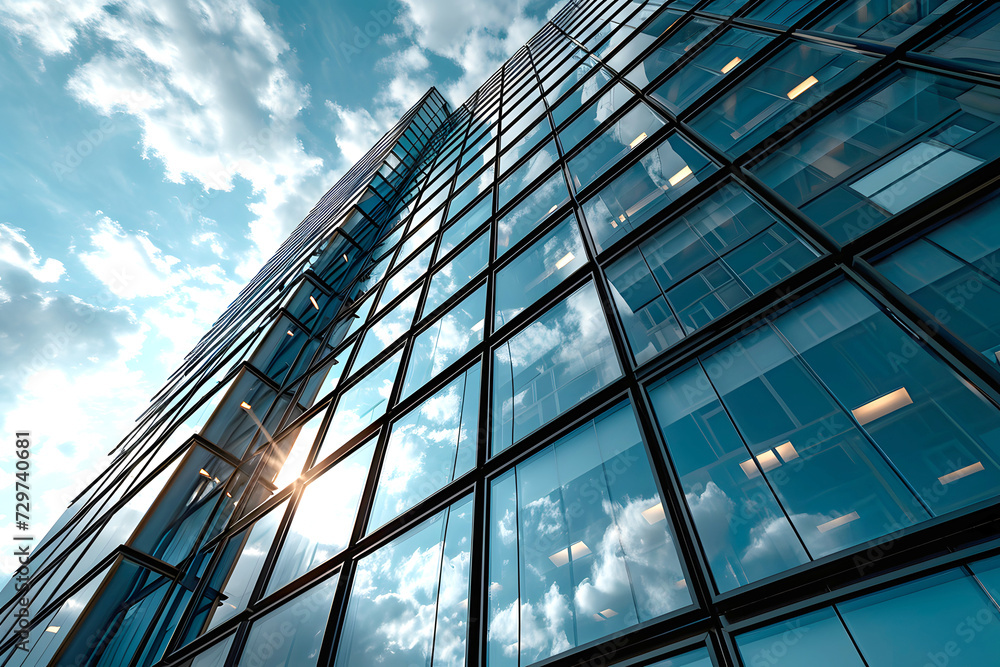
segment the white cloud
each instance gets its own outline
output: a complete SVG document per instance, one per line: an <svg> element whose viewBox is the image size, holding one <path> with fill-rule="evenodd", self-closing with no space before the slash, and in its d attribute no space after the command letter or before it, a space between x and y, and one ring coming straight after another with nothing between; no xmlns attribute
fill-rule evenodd
<svg viewBox="0 0 1000 667"><path fill-rule="evenodd" d="M65 272L64 265L59 261L53 258L47 258L43 261L25 238L23 229L19 229L6 224L0 223L0 263L5 263L25 270L36 280L45 283L57 282Z"/></svg>
<svg viewBox="0 0 1000 667"><path fill-rule="evenodd" d="M245 179L253 189L255 201L247 206L254 215L247 234L256 247L237 267L241 277L249 277L297 224L333 180L320 158L306 152L298 136L300 112L309 104L310 87L297 83L288 71L294 56L281 34L271 26L249 0L225 0L221 2L130 0L116 4L114 13L106 10L101 2L87 2L75 10L68 6L77 3L7 2L0 11L3 22L18 35L32 40L47 54L68 54L82 37L100 39L109 45L79 65L70 76L66 88L78 101L108 116L119 112L133 116L141 129L143 157L161 160L167 180L178 183L194 181L209 190L231 191L237 179Z"/></svg>

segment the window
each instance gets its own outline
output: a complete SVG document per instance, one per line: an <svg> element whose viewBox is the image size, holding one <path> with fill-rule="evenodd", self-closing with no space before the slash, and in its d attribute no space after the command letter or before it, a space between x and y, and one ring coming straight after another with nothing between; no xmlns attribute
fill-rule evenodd
<svg viewBox="0 0 1000 667"><path fill-rule="evenodd" d="M500 157L500 174L505 175L512 166L522 157L526 155L543 140L547 138L551 130L547 116L543 116L523 137L511 143Z"/></svg>
<svg viewBox="0 0 1000 667"><path fill-rule="evenodd" d="M386 412L402 355L402 350L398 350L394 355L372 370L355 384L344 391L338 400L317 458L317 462L334 451L380 417Z"/></svg>
<svg viewBox="0 0 1000 667"><path fill-rule="evenodd" d="M967 505L991 496L1000 488L1000 472L994 463L997 447L989 434L1000 426L996 409L894 324L851 284L841 283L652 389L649 395L720 591L725 591Z"/></svg>
<svg viewBox="0 0 1000 667"><path fill-rule="evenodd" d="M365 333L362 339L355 359L352 363L352 371L363 369L366 364L386 349L408 331L413 320L420 295L418 291L410 295L373 324Z"/></svg>
<svg viewBox="0 0 1000 667"><path fill-rule="evenodd" d="M586 253L574 213L567 217L497 273L495 295L495 329L498 329L557 285L586 263Z"/></svg>
<svg viewBox="0 0 1000 667"><path fill-rule="evenodd" d="M330 577L260 618L251 624L243 651L237 665L241 667L283 667L289 665L303 666L316 665L329 616L338 579L337 575Z"/></svg>
<svg viewBox="0 0 1000 667"><path fill-rule="evenodd" d="M610 247L626 236L629 232L643 224L681 195L716 170L715 164L675 132L650 150L635 164L583 204L584 217L599 251Z"/></svg>
<svg viewBox="0 0 1000 667"><path fill-rule="evenodd" d="M460 244L492 216L492 208L493 202L491 194L487 194L479 199L470 209L451 223L443 232L439 249L437 253L436 261L439 261Z"/></svg>
<svg viewBox="0 0 1000 667"><path fill-rule="evenodd" d="M674 221L619 260L608 266L606 272L636 360L642 363L702 326L808 264L817 255L803 241L735 184L731 184L688 213Z"/></svg>
<svg viewBox="0 0 1000 667"><path fill-rule="evenodd" d="M481 368L477 364L435 393L394 424L389 439L369 521L369 532L383 525L474 467L476 459L481 379Z"/></svg>
<svg viewBox="0 0 1000 667"><path fill-rule="evenodd" d="M900 664L905 665L990 664L1000 650L1000 612L979 583L962 569L954 569L852 600L738 636L737 645L746 665L754 665L771 658L769 664L791 667L821 664L852 666Z"/></svg>
<svg viewBox="0 0 1000 667"><path fill-rule="evenodd" d="M694 19L683 25L670 36L659 46L626 74L626 78L638 88L643 88L682 58L699 42L715 29L719 24L699 19Z"/></svg>
<svg viewBox="0 0 1000 667"><path fill-rule="evenodd" d="M337 648L335 667L349 667L371 663L373 656L392 656L392 665L465 665L468 616L470 550L473 522L473 500L469 497L458 502L362 560L358 563Z"/></svg>
<svg viewBox="0 0 1000 667"><path fill-rule="evenodd" d="M981 205L950 223L903 248L876 264L877 269L897 286L912 297L940 322L963 338L972 348L978 350L990 363L1000 363L1000 232L996 222L1000 216L1000 198L995 198Z"/></svg>
<svg viewBox="0 0 1000 667"><path fill-rule="evenodd" d="M958 4L958 0L925 0L920 2L898 3L884 2L874 3L867 0L854 0L838 6L836 10L829 13L811 29L850 37L859 37L894 45L902 42Z"/></svg>
<svg viewBox="0 0 1000 667"><path fill-rule="evenodd" d="M771 38L763 34L737 28L731 28L726 30L682 67L660 84L651 94L674 113L679 113L733 72L737 71L764 46L770 42ZM652 79L647 69L646 75Z"/></svg>
<svg viewBox="0 0 1000 667"><path fill-rule="evenodd" d="M557 170L531 193L497 222L497 257L501 256L543 222L542 221L569 198L562 172Z"/></svg>
<svg viewBox="0 0 1000 667"><path fill-rule="evenodd" d="M472 281L487 265L489 261L489 231L482 233L479 237L431 276L430 284L423 310L423 316L431 313L447 299Z"/></svg>
<svg viewBox="0 0 1000 667"><path fill-rule="evenodd" d="M559 159L554 140L549 140L539 149L501 182L498 191L498 208L502 208L519 194L529 188L536 179Z"/></svg>
<svg viewBox="0 0 1000 667"><path fill-rule="evenodd" d="M711 105L691 121L691 126L721 149L736 155L742 154L763 138L787 124L828 94L851 80L875 61L871 58L825 46L793 42L751 74L733 90Z"/></svg>
<svg viewBox="0 0 1000 667"><path fill-rule="evenodd" d="M994 39L1000 25L1000 7L990 3L984 3L980 11L969 20L947 31L947 34L926 48L927 52L935 56L953 60L976 69L995 72L1000 71L1000 48Z"/></svg>
<svg viewBox="0 0 1000 667"><path fill-rule="evenodd" d="M568 164L574 185L578 191L582 190L599 176L629 153L637 148L650 136L665 124L664 120L647 106L641 102L585 146Z"/></svg>
<svg viewBox="0 0 1000 667"><path fill-rule="evenodd" d="M628 402L615 406L496 479L491 486L487 665L494 667L527 665L691 604L691 600L673 537L631 406Z"/></svg>
<svg viewBox="0 0 1000 667"><path fill-rule="evenodd" d="M894 72L859 102L824 119L752 169L770 187L829 232L839 243L851 240L1000 155L1000 135L994 107L1000 97L997 89L982 84L976 85L924 72L905 70Z"/></svg>
<svg viewBox="0 0 1000 667"><path fill-rule="evenodd" d="M654 42L658 36L671 28L684 15L675 11L668 10L660 12L658 16L642 29L620 37L618 39L626 44L608 60L608 64L617 71L623 71L631 61ZM637 24L643 19L634 19L629 22ZM618 40L612 39L611 43L613 47Z"/></svg>
<svg viewBox="0 0 1000 667"><path fill-rule="evenodd" d="M492 454L498 453L621 376L621 371L595 286L592 281L571 294L495 350L493 371Z"/></svg>
<svg viewBox="0 0 1000 667"><path fill-rule="evenodd" d="M633 96L631 92L621 84L617 83L598 98L583 112L558 132L562 148L567 153L571 151L592 132L619 109L623 107Z"/></svg>
<svg viewBox="0 0 1000 667"><path fill-rule="evenodd" d="M553 120L558 127L577 110L589 102L612 78L606 69L596 67L593 72L584 82L562 101L552 109Z"/></svg>
<svg viewBox="0 0 1000 667"><path fill-rule="evenodd" d="M389 304L405 291L427 271L433 252L433 245L429 245L402 268L387 279L375 311L377 312L383 307Z"/></svg>
<svg viewBox="0 0 1000 667"><path fill-rule="evenodd" d="M375 446L373 439L310 481L304 490L295 510L268 582L265 595L270 594L328 560L348 545L360 500L367 478Z"/></svg>
<svg viewBox="0 0 1000 667"><path fill-rule="evenodd" d="M447 312L414 340L413 346L403 385L402 397L406 397L430 380L483 340L486 287L483 285Z"/></svg>

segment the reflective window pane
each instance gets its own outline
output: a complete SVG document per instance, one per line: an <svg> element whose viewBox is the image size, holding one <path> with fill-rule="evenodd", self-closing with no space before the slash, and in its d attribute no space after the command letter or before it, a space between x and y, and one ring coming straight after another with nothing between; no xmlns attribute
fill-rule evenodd
<svg viewBox="0 0 1000 667"><path fill-rule="evenodd" d="M690 125L718 147L734 154L741 154L765 137L798 116L822 98L854 78L874 62L871 58L825 46L794 43L786 47L727 94L693 119Z"/></svg>
<svg viewBox="0 0 1000 667"><path fill-rule="evenodd" d="M559 136L562 147L565 152L570 152L592 132L596 129L616 111L624 106L634 96L619 82L602 94L583 112L559 131Z"/></svg>
<svg viewBox="0 0 1000 667"><path fill-rule="evenodd" d="M558 156L554 141L550 140L539 149L520 166L507 176L500 184L498 191L498 208L502 208L520 193L528 189L531 185L541 174L558 161Z"/></svg>
<svg viewBox="0 0 1000 667"><path fill-rule="evenodd" d="M484 232L472 243L432 275L423 311L423 316L431 313L447 299L472 281L487 265L489 261L489 232Z"/></svg>
<svg viewBox="0 0 1000 667"><path fill-rule="evenodd" d="M686 23L677 30L665 41L626 74L626 78L639 88L643 88L678 61L700 41L719 25L716 23L699 19L695 19Z"/></svg>
<svg viewBox="0 0 1000 667"><path fill-rule="evenodd" d="M691 604L675 543L631 406L626 402L605 412L498 478L491 486L487 666L527 665Z"/></svg>
<svg viewBox="0 0 1000 667"><path fill-rule="evenodd" d="M575 217L573 213L497 273L495 295L495 328L499 328L586 263L586 253Z"/></svg>
<svg viewBox="0 0 1000 667"><path fill-rule="evenodd" d="M486 289L485 284L461 301L416 338L414 342L403 385L402 397L408 396L435 376L483 340Z"/></svg>
<svg viewBox="0 0 1000 667"><path fill-rule="evenodd" d="M347 546L375 448L375 441L370 441L311 481L305 489L297 505L271 574L265 594L270 594L326 561Z"/></svg>
<svg viewBox="0 0 1000 667"><path fill-rule="evenodd" d="M416 255L401 269L387 279L375 311L380 310L383 306L387 305L404 292L419 278L427 271L434 250L432 244Z"/></svg>
<svg viewBox="0 0 1000 667"><path fill-rule="evenodd" d="M717 169L708 158L675 132L644 155L638 162L583 204L584 216L599 251L609 248L633 230L646 222L685 192Z"/></svg>
<svg viewBox="0 0 1000 667"><path fill-rule="evenodd" d="M927 0L909 3L873 2L866 0L854 0L842 4L822 18L812 29L836 35L864 38L889 44L899 44L957 4L959 0Z"/></svg>
<svg viewBox="0 0 1000 667"><path fill-rule="evenodd" d="M1000 132L995 119L995 105L1000 93L993 87L968 83L924 72L905 70L895 72L876 86L863 100L826 117L752 169L767 184L841 243L855 238L991 160L1000 157Z"/></svg>
<svg viewBox="0 0 1000 667"><path fill-rule="evenodd" d="M1000 45L995 38L1000 25L1000 7L992 3L984 3L980 11L966 21L951 29L939 40L927 47L927 51L934 56L954 60L977 69L996 72L1000 70Z"/></svg>
<svg viewBox="0 0 1000 667"><path fill-rule="evenodd" d="M738 186L730 184L608 267L606 271L636 360L642 363L685 336L808 264L817 255L801 239Z"/></svg>
<svg viewBox="0 0 1000 667"><path fill-rule="evenodd" d="M556 171L530 194L497 222L497 257L501 256L540 224L551 213L569 198L569 194L561 171Z"/></svg>
<svg viewBox="0 0 1000 667"><path fill-rule="evenodd" d="M398 350L394 355L372 370L354 385L347 389L336 402L336 406L318 455L317 462L333 452L385 413L402 357L402 350Z"/></svg>
<svg viewBox="0 0 1000 667"><path fill-rule="evenodd" d="M474 467L476 455L481 384L481 370L478 363L430 397L394 424L387 446L369 522L369 532L397 516Z"/></svg>
<svg viewBox="0 0 1000 667"><path fill-rule="evenodd" d="M413 319L420 296L419 292L415 292L402 301L371 326L364 334L355 359L352 363L352 372L356 369L361 369L371 360L386 349L408 331Z"/></svg>
<svg viewBox="0 0 1000 667"><path fill-rule="evenodd" d="M238 665L242 667L282 667L294 665L308 667L317 663L339 576L333 576L318 584L252 623Z"/></svg>
<svg viewBox="0 0 1000 667"><path fill-rule="evenodd" d="M621 376L621 368L617 359L595 286L588 283L543 314L530 325L497 348L494 354L491 451L496 454Z"/></svg>
<svg viewBox="0 0 1000 667"><path fill-rule="evenodd" d="M764 46L770 42L771 38L763 34L736 28L730 28L725 31L703 50L697 53L689 62L660 84L652 93L655 98L663 103L673 112L679 113L733 72L738 72L743 65Z"/></svg>
<svg viewBox="0 0 1000 667"><path fill-rule="evenodd" d="M553 120L559 126L577 110L589 102L612 78L606 69L598 68L574 91L552 109Z"/></svg>
<svg viewBox="0 0 1000 667"><path fill-rule="evenodd" d="M578 191L583 189L608 169L633 151L640 147L643 142L665 124L665 120L643 103L639 103L636 107L628 111L624 116L607 128L570 160L568 164L574 185Z"/></svg>
<svg viewBox="0 0 1000 667"><path fill-rule="evenodd" d="M336 652L335 667L351 667L369 664L378 656L378 664L388 667L438 666L457 667L465 664L468 614L470 548L473 522L473 500L469 497L458 502L362 560L358 563Z"/></svg>
<svg viewBox="0 0 1000 667"><path fill-rule="evenodd" d="M1000 363L1000 227L995 223L1000 217L1000 198L994 198L894 253L876 265L879 271L898 287L911 296L935 318L962 338L992 364Z"/></svg>
<svg viewBox="0 0 1000 667"><path fill-rule="evenodd" d="M479 199L469 210L456 219L443 231L440 246L436 258L436 262L444 257L453 249L459 245L492 216L492 196L488 194Z"/></svg>

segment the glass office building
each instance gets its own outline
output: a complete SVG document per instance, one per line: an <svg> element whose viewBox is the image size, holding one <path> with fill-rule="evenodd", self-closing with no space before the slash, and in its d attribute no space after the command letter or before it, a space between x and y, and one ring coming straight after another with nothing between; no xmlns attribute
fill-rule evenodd
<svg viewBox="0 0 1000 667"><path fill-rule="evenodd" d="M0 627L2 665L515 667L576 665L766 667L996 666L1000 650L1000 203L1000 8L988 1L583 0L569 3L457 110L432 89L319 203L195 348L111 455L111 465L69 507L32 558L30 588L3 590ZM31 622L16 614L23 596L30 599Z"/></svg>

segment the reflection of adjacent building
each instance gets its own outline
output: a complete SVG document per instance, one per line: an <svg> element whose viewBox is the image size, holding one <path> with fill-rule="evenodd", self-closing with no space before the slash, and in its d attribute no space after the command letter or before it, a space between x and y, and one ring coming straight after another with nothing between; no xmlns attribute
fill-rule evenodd
<svg viewBox="0 0 1000 667"><path fill-rule="evenodd" d="M1000 545L996 501L1000 485L1000 235L997 231L997 9L980 0L900 3L728 0L668 4L597 0L569 4L455 111L433 89L321 201L185 360L113 455L111 467L72 504L33 556L28 654L12 646L19 623L13 582L0 601L2 665L68 664L172 667L318 665L561 667L580 664L664 667L994 664L1000 646Z"/></svg>

